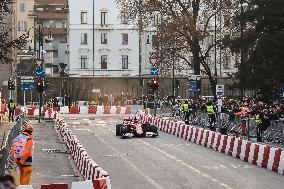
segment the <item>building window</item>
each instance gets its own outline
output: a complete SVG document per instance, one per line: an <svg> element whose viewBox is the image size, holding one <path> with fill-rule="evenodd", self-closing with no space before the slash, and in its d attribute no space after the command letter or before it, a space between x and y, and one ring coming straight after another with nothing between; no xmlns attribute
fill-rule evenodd
<svg viewBox="0 0 284 189"><path fill-rule="evenodd" d="M157 36L156 35L152 35L152 46L155 50L158 46L157 39Z"/></svg>
<svg viewBox="0 0 284 189"><path fill-rule="evenodd" d="M20 3L20 12L25 12L25 3Z"/></svg>
<svg viewBox="0 0 284 189"><path fill-rule="evenodd" d="M122 11L121 14L121 23L123 24L127 24L128 20L128 13L126 11Z"/></svg>
<svg viewBox="0 0 284 189"><path fill-rule="evenodd" d="M19 21L18 24L18 31L27 31L27 22L25 21Z"/></svg>
<svg viewBox="0 0 284 189"><path fill-rule="evenodd" d="M106 25L107 13L108 12L101 12L101 24L102 26Z"/></svg>
<svg viewBox="0 0 284 189"><path fill-rule="evenodd" d="M86 69L87 67L87 56L83 55L81 57L81 69Z"/></svg>
<svg viewBox="0 0 284 189"><path fill-rule="evenodd" d="M87 24L87 12L81 12L81 24Z"/></svg>
<svg viewBox="0 0 284 189"><path fill-rule="evenodd" d="M58 58L58 50L54 50L56 51L53 51L53 58Z"/></svg>
<svg viewBox="0 0 284 189"><path fill-rule="evenodd" d="M122 36L122 44L124 45L128 44L128 34L127 33L123 33Z"/></svg>
<svg viewBox="0 0 284 189"><path fill-rule="evenodd" d="M128 55L122 55L122 69L128 69Z"/></svg>
<svg viewBox="0 0 284 189"><path fill-rule="evenodd" d="M107 44L107 33L102 33L101 36L101 44Z"/></svg>
<svg viewBox="0 0 284 189"><path fill-rule="evenodd" d="M50 21L50 28L56 28L56 24L55 21L51 20Z"/></svg>
<svg viewBox="0 0 284 189"><path fill-rule="evenodd" d="M101 58L101 69L107 69L107 55L102 55Z"/></svg>
<svg viewBox="0 0 284 189"><path fill-rule="evenodd" d="M87 35L88 34L85 33L81 34L81 44L87 44Z"/></svg>

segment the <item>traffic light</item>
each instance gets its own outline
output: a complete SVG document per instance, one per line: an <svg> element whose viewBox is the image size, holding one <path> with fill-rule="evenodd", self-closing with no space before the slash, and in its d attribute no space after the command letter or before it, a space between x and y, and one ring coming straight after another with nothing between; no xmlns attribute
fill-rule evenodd
<svg viewBox="0 0 284 189"><path fill-rule="evenodd" d="M36 88L38 92L43 92L44 90L44 80L39 79L36 84Z"/></svg>
<svg viewBox="0 0 284 189"><path fill-rule="evenodd" d="M49 88L50 84L50 80L45 80L44 83L44 91L45 91Z"/></svg>
<svg viewBox="0 0 284 189"><path fill-rule="evenodd" d="M11 90L15 90L15 85L14 81L13 81L10 79L9 78L8 85L8 89Z"/></svg>
<svg viewBox="0 0 284 189"><path fill-rule="evenodd" d="M49 80L39 79L36 84L36 88L38 92L42 92L46 91L49 87L50 85L50 81Z"/></svg>
<svg viewBox="0 0 284 189"><path fill-rule="evenodd" d="M152 87L154 91L157 91L159 86L159 82L157 78L152 79L152 80L151 84L152 82Z"/></svg>
<svg viewBox="0 0 284 189"><path fill-rule="evenodd" d="M176 79L176 88L178 88L179 90L180 86L181 81L178 79Z"/></svg>

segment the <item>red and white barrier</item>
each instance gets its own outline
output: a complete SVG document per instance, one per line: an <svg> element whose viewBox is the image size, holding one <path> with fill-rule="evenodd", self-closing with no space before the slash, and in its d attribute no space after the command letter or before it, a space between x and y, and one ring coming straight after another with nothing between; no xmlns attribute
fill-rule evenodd
<svg viewBox="0 0 284 189"><path fill-rule="evenodd" d="M71 106L69 110L69 107L67 106L62 106L64 107L60 107L59 113L62 114L78 114L85 115L89 114L100 115L114 115L119 114L123 115L127 114L131 114L131 107L110 106L83 106L79 107L75 106ZM58 109L55 107L51 108L44 108L42 112L42 116L45 118L54 118L55 111L56 112L58 112ZM26 113L27 115L27 117L35 117L39 115L39 110L34 107L29 107L31 108L28 108ZM17 108L17 112L18 114L18 110Z"/></svg>
<svg viewBox="0 0 284 189"><path fill-rule="evenodd" d="M99 179L93 180L89 180L78 182L72 182L72 184L70 188L68 184L61 183L57 184L45 184L41 185L41 189L69 189L67 188L76 189L111 189L110 185L110 181L109 178L101 178ZM30 185L22 185L18 186L18 189L32 189L34 188Z"/></svg>
<svg viewBox="0 0 284 189"><path fill-rule="evenodd" d="M78 169L83 177L88 180L92 180L104 179L107 184L107 188L110 189L111 187L109 176L107 172L105 171L94 162L90 157L87 152L68 126L68 125L64 120L59 118L59 114L57 113L56 112L54 120L58 125L58 129L60 136L61 134L62 139L66 144L75 163Z"/></svg>
<svg viewBox="0 0 284 189"><path fill-rule="evenodd" d="M71 189L108 189L107 184L107 179L100 179L93 181L88 181L90 180L86 181L78 182L73 182L72 185Z"/></svg>
<svg viewBox="0 0 284 189"><path fill-rule="evenodd" d="M204 129L186 125L180 122L176 122L161 118L155 118L150 115L142 115L143 122L147 122L158 125L159 130L167 133L201 145L206 147L226 154L239 159L278 173L284 175L284 150L280 148L271 147L271 146L254 143L231 136L223 135L222 134Z"/></svg>

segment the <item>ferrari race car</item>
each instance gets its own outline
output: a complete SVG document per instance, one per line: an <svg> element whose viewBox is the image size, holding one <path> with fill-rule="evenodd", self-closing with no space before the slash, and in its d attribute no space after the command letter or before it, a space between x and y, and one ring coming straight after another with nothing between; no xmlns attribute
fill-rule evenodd
<svg viewBox="0 0 284 189"><path fill-rule="evenodd" d="M117 124L116 127L116 136L120 136L123 139L129 137L154 137L158 136L158 129L156 126L149 123L143 123L141 122L143 121L135 116L133 117L125 118L122 124Z"/></svg>

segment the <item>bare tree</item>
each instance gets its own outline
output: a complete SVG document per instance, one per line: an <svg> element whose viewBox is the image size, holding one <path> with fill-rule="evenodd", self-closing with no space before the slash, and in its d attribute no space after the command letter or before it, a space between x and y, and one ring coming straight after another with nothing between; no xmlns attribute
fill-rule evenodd
<svg viewBox="0 0 284 189"><path fill-rule="evenodd" d="M231 18L235 8L238 6L238 0L209 0L116 0L119 7L120 7L128 12L130 22L144 28L145 32L153 22L153 19L159 21L155 27L157 34L157 55L161 64L166 64L168 67L173 66L173 62L184 62L192 69L195 75L200 75L201 73L209 78L212 87L213 95L216 84L216 80L211 69L212 65L212 61L211 61L215 45L217 46L221 45L222 37L214 38L214 19L218 17L222 20L222 24L218 24L217 32L220 33L221 28L224 36L227 33L231 33ZM176 61L170 61L173 57L173 53Z"/></svg>
<svg viewBox="0 0 284 189"><path fill-rule="evenodd" d="M12 4L15 2L12 0L1 0L0 3L0 29L1 27L0 34L0 62L6 64L10 64L13 60L12 55L14 47L15 48L19 48L23 47L26 42L27 34L23 34L23 35L16 39L12 39L12 34L13 26L11 20L12 20L11 16L12 12Z"/></svg>

